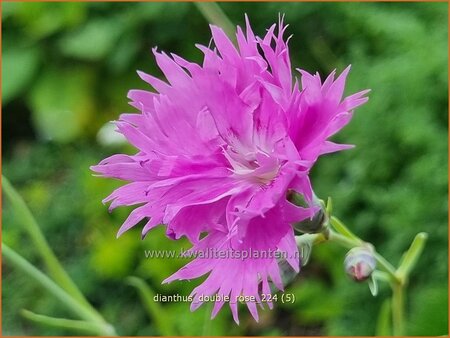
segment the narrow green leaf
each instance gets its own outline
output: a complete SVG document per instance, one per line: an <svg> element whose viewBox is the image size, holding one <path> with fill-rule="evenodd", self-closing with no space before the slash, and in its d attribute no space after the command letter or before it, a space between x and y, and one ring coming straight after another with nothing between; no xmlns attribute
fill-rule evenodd
<svg viewBox="0 0 450 338"><path fill-rule="evenodd" d="M146 282L140 278L132 276L127 278L127 282L138 290L143 304L151 320L154 320L156 326L160 334L166 336L173 336L177 335L170 320L169 321L169 316L166 312L164 308L160 306L160 304L154 301L155 294L152 289L148 286Z"/></svg>
<svg viewBox="0 0 450 338"><path fill-rule="evenodd" d="M380 309L380 311L378 315L376 329L376 336L390 336L392 335L391 318L391 303L390 299L386 299L383 303Z"/></svg>
<svg viewBox="0 0 450 338"><path fill-rule="evenodd" d="M372 274L375 279L379 281L387 282L388 283L392 282L392 278L391 277L387 272L379 270L375 270Z"/></svg>
<svg viewBox="0 0 450 338"><path fill-rule="evenodd" d="M39 226L25 202L6 177L2 176L2 188L14 211L14 215L24 227L24 229L30 236L39 254L43 260L50 275L56 282L60 286L92 313L92 316L96 317L99 320L103 320L101 316L99 316L66 272L58 260L41 231Z"/></svg>
<svg viewBox="0 0 450 338"><path fill-rule="evenodd" d="M376 297L378 294L378 282L376 278L375 278L373 274L372 274L370 278L368 280L368 284L370 291L372 295L372 296Z"/></svg>
<svg viewBox="0 0 450 338"><path fill-rule="evenodd" d="M423 250L426 241L428 237L428 233L421 232L416 235L411 245L407 251L403 255L399 267L396 272L400 279L408 278L409 274L416 264Z"/></svg>
<svg viewBox="0 0 450 338"><path fill-rule="evenodd" d="M22 309L21 313L24 317L36 323L44 325L49 326L65 329L78 331L89 334L100 335L104 333L101 326L95 323L79 320L75 320L64 318L57 318L49 316L34 313L28 310Z"/></svg>
<svg viewBox="0 0 450 338"><path fill-rule="evenodd" d="M216 2L193 2L197 7L205 18L211 23L222 28L229 38L234 42L236 42L235 28L231 21Z"/></svg>
<svg viewBox="0 0 450 338"><path fill-rule="evenodd" d="M312 242L304 242L299 248L300 251L301 263L302 266L306 266L309 261L310 257L312 252L313 244Z"/></svg>
<svg viewBox="0 0 450 338"><path fill-rule="evenodd" d="M332 198L330 197L328 197L326 205L326 211L328 216L330 216L332 214L333 208Z"/></svg>
<svg viewBox="0 0 450 338"><path fill-rule="evenodd" d="M38 283L70 309L73 313L82 318L88 320L92 320L91 314L76 300L47 276L22 257L12 249L7 246L6 244L2 243L2 256L15 267L21 270Z"/></svg>

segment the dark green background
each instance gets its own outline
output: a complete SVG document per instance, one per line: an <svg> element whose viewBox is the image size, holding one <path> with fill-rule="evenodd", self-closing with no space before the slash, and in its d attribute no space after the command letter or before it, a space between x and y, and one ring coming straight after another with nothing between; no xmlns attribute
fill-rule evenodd
<svg viewBox="0 0 450 338"><path fill-rule="evenodd" d="M115 240L115 233L130 210L117 210L110 215L100 201L120 183L93 177L88 167L112 153L134 151L127 146L99 144L96 135L100 127L123 112L133 110L127 106L126 92L132 88L146 88L134 71L138 69L160 75L150 51L153 45L195 61L201 61L201 54L193 43L209 44L210 37L207 23L193 3L3 3L2 114L3 172L20 191L36 216L46 237L68 271L94 306L124 335L159 335L153 318L147 316L135 289L123 282L128 275L143 277L155 292L188 294L198 282L176 282L164 287L160 282L186 262L181 260L144 260L143 249L187 248L187 243L170 242L159 228L142 241L136 229ZM372 89L369 103L358 109L352 123L335 139L358 145L355 149L321 158L311 174L314 186L319 197L333 196L336 215L345 220L356 233L374 244L395 265L417 232L426 231L430 235L425 252L412 275L407 298L407 333L411 335L448 335L447 139L448 135L447 3L222 3L221 7L235 24L244 24L244 12L249 14L255 33L261 35L278 17L278 12L286 13L287 35L295 34L290 43L292 65L325 75L335 68L341 71L348 63L353 65L348 81L347 93L367 88ZM366 284L354 284L344 274L342 264L345 251L329 243L315 248L312 259L286 291L295 294L297 301L292 305L277 303L275 311L264 311L257 325L245 310L241 311L241 326L233 324L228 308L210 322L204 307L192 314L187 303L163 304L164 317L182 335L374 335L379 308L390 291L384 286L377 298L372 298ZM53 316L70 316L63 307L20 272L3 264L3 335L59 335L72 333L43 327L23 319L18 312L23 308ZM5 202L3 210L3 241L41 268L35 249Z"/></svg>

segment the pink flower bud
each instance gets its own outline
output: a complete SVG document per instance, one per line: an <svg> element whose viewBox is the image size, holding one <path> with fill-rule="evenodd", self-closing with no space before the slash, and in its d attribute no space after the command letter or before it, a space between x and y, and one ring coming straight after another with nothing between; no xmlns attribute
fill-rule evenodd
<svg viewBox="0 0 450 338"><path fill-rule="evenodd" d="M348 252L345 258L344 263L345 270L348 275L354 280L360 282L365 280L370 277L372 273L376 267L376 261L371 248L367 247L355 247Z"/></svg>

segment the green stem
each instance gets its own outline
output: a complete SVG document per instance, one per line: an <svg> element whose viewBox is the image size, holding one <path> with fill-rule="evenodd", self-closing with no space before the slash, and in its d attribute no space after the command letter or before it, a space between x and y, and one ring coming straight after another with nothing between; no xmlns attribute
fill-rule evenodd
<svg viewBox="0 0 450 338"><path fill-rule="evenodd" d="M72 312L81 318L89 322L100 324L101 332L98 332L102 335L115 335L114 329L109 324L105 323L103 319L100 322L97 318L98 314L94 317L91 311L81 304L63 289L54 282L47 276L10 248L6 244L2 243L2 254L10 263L21 270L37 282L69 308Z"/></svg>
<svg viewBox="0 0 450 338"><path fill-rule="evenodd" d="M350 249L351 248L362 245L364 242L360 240L353 239L340 234L332 230L329 230L328 235L328 240L332 242L334 242L342 246Z"/></svg>
<svg viewBox="0 0 450 338"><path fill-rule="evenodd" d="M319 244L325 241L326 241L325 236L321 233L317 233L315 234L304 234L300 236L296 236L296 240L297 246L299 246L303 244L308 242L314 245Z"/></svg>
<svg viewBox="0 0 450 338"><path fill-rule="evenodd" d="M376 327L375 336L391 336L392 334L391 315L392 310L391 301L390 299L385 299L380 309L380 311L377 319L377 323Z"/></svg>
<svg viewBox="0 0 450 338"><path fill-rule="evenodd" d="M393 332L395 336L404 336L404 304L405 300L404 298L405 286L399 283L392 283L392 310L393 328Z"/></svg>
<svg viewBox="0 0 450 338"><path fill-rule="evenodd" d="M406 285L404 282L404 276L399 276L394 266L390 263L382 256L374 250L374 256L377 262L377 264L387 275L392 291L392 320L394 332L394 335L399 336L404 335L404 294L406 289ZM356 247L369 244L353 235L351 237L347 237L334 231L329 228L328 236L328 240L350 249Z"/></svg>
<svg viewBox="0 0 450 338"><path fill-rule="evenodd" d="M409 249L405 252L397 269L382 256L374 250L372 250L378 265L384 272L379 271L379 277L382 272L380 280L388 281L392 290L392 300L391 298L393 331L394 335L401 336L405 334L405 313L404 309L405 303L405 297L408 279L411 271L417 262L424 248L428 235L422 232L416 235ZM351 248L370 244L363 241L349 230L346 225L334 216L330 216L328 211L328 216L330 223L336 231L332 230L331 228L327 228L326 233L326 238L330 241L337 243L347 248Z"/></svg>
<svg viewBox="0 0 450 338"><path fill-rule="evenodd" d="M395 271L395 270L394 266L385 259L385 258L375 251L374 253L375 259L376 257L377 264L383 268L385 272L387 272L393 280L397 283L399 282L399 279Z"/></svg>
<svg viewBox="0 0 450 338"><path fill-rule="evenodd" d="M329 216L330 223L335 230L339 233L351 239L358 240L360 240L345 224L336 217L334 216ZM331 199L329 199L327 206L328 209Z"/></svg>
<svg viewBox="0 0 450 338"><path fill-rule="evenodd" d="M392 291L392 318L394 333L394 335L403 335L404 329L404 296L406 285L403 281L403 277L399 276L394 266L390 263L382 256L374 250L374 256L377 262L377 266L381 267L382 270L385 271L388 277ZM341 245L347 248L351 248L367 244L356 236L347 237L330 229L328 235L328 240Z"/></svg>
<svg viewBox="0 0 450 338"><path fill-rule="evenodd" d="M327 240L338 244L342 246L350 249L359 246L364 245L365 242L355 236L356 237L348 237L329 229L326 237L322 233L314 234L305 234L296 237L297 246L301 246L302 242L308 241L314 244L318 244ZM387 273L392 280L398 281L395 269L385 258L378 253L374 251L374 255L378 265Z"/></svg>
<svg viewBox="0 0 450 338"><path fill-rule="evenodd" d="M350 249L359 246L364 245L365 242L360 239L353 239L342 235L330 229L328 236L328 240L336 243L342 246ZM398 279L396 274L395 269L385 258L375 251L374 256L377 262L377 265L381 267L388 274L392 280L397 281Z"/></svg>

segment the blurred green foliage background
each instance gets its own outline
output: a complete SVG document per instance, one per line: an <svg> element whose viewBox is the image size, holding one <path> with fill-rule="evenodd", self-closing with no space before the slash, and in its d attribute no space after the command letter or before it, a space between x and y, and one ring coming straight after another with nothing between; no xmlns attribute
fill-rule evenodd
<svg viewBox="0 0 450 338"><path fill-rule="evenodd" d="M19 190L35 215L46 237L67 270L91 302L122 335L161 335L154 317L148 316L135 289L125 281L131 275L142 277L156 293L187 295L199 281L178 282L162 286L161 281L187 262L173 259L145 259L143 249L187 249L187 243L169 241L159 228L141 242L138 229L131 231L116 240L115 233L130 210L117 210L110 215L100 201L120 182L92 177L89 166L114 153L134 150L113 140L107 129L98 134L100 128L123 112L133 110L127 106L126 92L132 88L146 88L135 73L136 69L161 75L150 52L152 46L201 62L201 53L193 43L209 44L210 36L207 22L193 3L2 3L3 46L2 73L2 112L3 172ZM352 64L347 93L371 87L370 102L358 110L351 124L336 139L358 145L355 149L322 158L312 172L316 193L323 198L333 196L336 214L348 223L356 233L376 245L380 252L396 264L418 230L430 233L426 250L412 276L407 299L408 335L448 335L448 285L447 162L448 88L447 3L281 3L220 3L233 23L243 25L245 12L249 15L255 32L260 36L278 17L278 13L286 13L287 35L294 34L290 47L293 66L326 75L336 67L340 72L347 64ZM345 251L330 244L316 247L310 262L286 291L297 295L295 304L277 304L274 311L263 311L260 324L255 323L243 308L240 327L234 324L227 308L214 320L210 322L208 305L191 314L188 303L161 303L160 314L179 335L375 335L379 307L390 291L384 286L379 296L373 299L366 285L353 283L344 274L342 264ZM20 316L21 308L59 317L70 316L60 304L22 273L4 263L2 279L3 335L53 335L74 334L32 323ZM5 200L3 208L3 241L41 268L35 249Z"/></svg>

